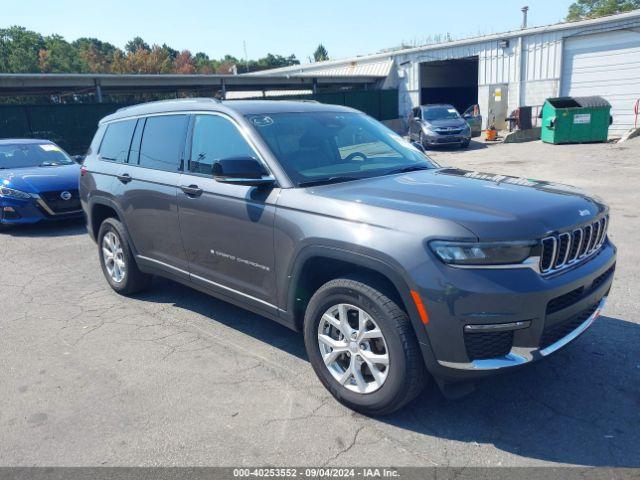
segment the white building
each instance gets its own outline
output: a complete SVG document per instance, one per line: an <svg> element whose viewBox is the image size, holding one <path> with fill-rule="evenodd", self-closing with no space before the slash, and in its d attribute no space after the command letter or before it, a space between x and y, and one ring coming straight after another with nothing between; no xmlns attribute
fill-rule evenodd
<svg viewBox="0 0 640 480"><path fill-rule="evenodd" d="M538 27L377 54L270 70L259 74L301 74L316 77L326 75L372 75L381 77L381 88L397 88L399 93L399 115L405 119L413 107L426 103L447 102L463 109L474 103L479 103L485 128L488 119L500 127L510 112L519 106L540 107L548 97L601 95L611 103L614 121L609 134L620 135L634 125L634 105L640 97L640 9L630 12L596 19Z"/></svg>

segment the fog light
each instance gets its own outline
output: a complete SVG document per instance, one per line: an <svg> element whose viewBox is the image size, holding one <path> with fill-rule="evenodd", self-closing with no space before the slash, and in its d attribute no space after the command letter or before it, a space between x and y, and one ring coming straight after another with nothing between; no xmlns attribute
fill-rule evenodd
<svg viewBox="0 0 640 480"><path fill-rule="evenodd" d="M3 212L2 217L6 219L19 219L20 215L14 208L9 206L5 206L4 208L3 206Z"/></svg>

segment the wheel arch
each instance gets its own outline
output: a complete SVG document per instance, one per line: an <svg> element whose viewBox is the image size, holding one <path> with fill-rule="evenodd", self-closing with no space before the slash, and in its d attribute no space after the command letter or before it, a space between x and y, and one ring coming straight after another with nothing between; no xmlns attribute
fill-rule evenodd
<svg viewBox="0 0 640 480"><path fill-rule="evenodd" d="M124 219L124 215L117 203L107 198L98 197L92 199L89 206L88 225L89 232L93 239L97 241L98 234L101 224L108 218L115 218L123 225L126 236L126 239L134 254L134 256L137 252L130 236Z"/></svg>
<svg viewBox="0 0 640 480"><path fill-rule="evenodd" d="M287 293L287 310L291 317L291 322L297 330L301 329L307 303L317 288L328 281L345 276L357 275L380 290L395 301L406 312L410 319L417 338L420 343L428 343L427 335L419 313L412 297L410 285L398 268L390 263L370 255L334 247L320 246L307 246L296 257L290 276L289 289Z"/></svg>

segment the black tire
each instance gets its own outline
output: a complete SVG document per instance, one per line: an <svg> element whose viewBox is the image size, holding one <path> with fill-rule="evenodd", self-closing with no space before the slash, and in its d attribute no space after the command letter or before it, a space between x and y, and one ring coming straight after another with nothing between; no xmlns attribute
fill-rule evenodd
<svg viewBox="0 0 640 480"><path fill-rule="evenodd" d="M98 248L100 263L105 278L113 290L122 295L129 295L140 292L149 287L152 277L140 271L136 263L130 247L126 240L126 236L124 228L121 222L114 218L108 218L101 224L98 235ZM113 233L119 240L122 250L122 258L124 261L124 275L121 281L117 282L112 278L108 272L102 247L104 237L109 233Z"/></svg>
<svg viewBox="0 0 640 480"><path fill-rule="evenodd" d="M461 147L462 149L466 149L468 148L470 144L470 140L468 141L464 141L461 143Z"/></svg>
<svg viewBox="0 0 640 480"><path fill-rule="evenodd" d="M307 306L304 322L304 338L306 348L312 367L322 383L337 400L352 409L366 415L386 415L401 408L417 396L425 387L428 377L419 346L410 321L405 311L380 289L362 281L356 277L337 279L330 281L317 290ZM348 389L336 380L325 365L318 343L318 331L322 315L333 306L341 303L347 303L362 309L372 317L382 332L388 350L389 362L387 377L380 388L370 393L359 393Z"/></svg>

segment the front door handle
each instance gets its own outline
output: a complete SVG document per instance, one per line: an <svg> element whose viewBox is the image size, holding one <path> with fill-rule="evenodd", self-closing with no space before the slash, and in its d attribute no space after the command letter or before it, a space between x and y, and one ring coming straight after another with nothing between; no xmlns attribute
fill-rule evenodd
<svg viewBox="0 0 640 480"><path fill-rule="evenodd" d="M126 184L132 181L132 177L127 173L123 173L125 174L118 175L117 177L120 182L124 184Z"/></svg>
<svg viewBox="0 0 640 480"><path fill-rule="evenodd" d="M188 196L193 197L198 197L202 195L203 191L204 190L200 189L197 185L193 185L186 186L182 186L180 187L183 192Z"/></svg>

